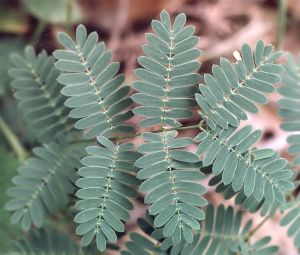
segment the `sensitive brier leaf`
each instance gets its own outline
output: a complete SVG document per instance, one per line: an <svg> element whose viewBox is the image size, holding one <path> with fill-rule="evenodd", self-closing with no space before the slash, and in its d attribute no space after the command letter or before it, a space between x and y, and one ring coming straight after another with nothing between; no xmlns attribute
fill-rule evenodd
<svg viewBox="0 0 300 255"><path fill-rule="evenodd" d="M60 143L53 142L46 144L42 147L37 147L33 150L36 157L29 158L26 163L18 169L19 174L15 176L12 180L15 186L11 187L7 192L12 199L5 205L6 209L14 212L10 218L13 223L21 222L23 230L27 231L30 229L32 224L39 228L43 225L44 218L49 213L54 213L60 208L68 203L70 194L74 192L73 184L77 178L76 168L80 167L79 159L82 152L80 147L69 145L68 142L61 138Z"/></svg>
<svg viewBox="0 0 300 255"><path fill-rule="evenodd" d="M200 54L199 49L194 49L199 37L193 36L194 30L182 36L186 28L192 27L184 27L185 21L185 14L180 14L171 29L170 17L168 13L164 11L160 15L161 21L154 20L151 24L155 34L150 33L145 35L149 43L143 46L143 50L146 56L142 56L138 60L142 68L135 69L135 73L139 80L132 85L139 93L132 97L134 101L145 106L134 109L134 113L146 117L141 122L141 126L151 126L159 124L163 126L168 126L177 127L181 124L177 120L190 118L192 116L190 108L195 105L193 97L194 87L199 81L200 75L196 73L200 66L197 60ZM154 103L153 98L156 98Z"/></svg>
<svg viewBox="0 0 300 255"><path fill-rule="evenodd" d="M123 144L121 145L113 143L105 137L100 136L97 138L99 146L89 146L85 149L89 155L82 159L83 167L79 169L78 174L82 177L75 182L79 189L76 194L80 200L75 205L77 209L81 211L75 216L74 221L79 224L76 230L77 233L83 236L81 241L84 246L89 245L95 237L96 238L97 248L101 251L105 250L107 241L115 242L117 238L115 232L122 232L125 230L123 222L129 219L128 210L134 208L128 198L133 198L138 195L131 186L139 183L131 173L135 172L134 161L139 157L139 153L132 151L132 144Z"/></svg>
<svg viewBox="0 0 300 255"><path fill-rule="evenodd" d="M274 53L272 48L268 45L264 45L262 41L257 41L256 48L252 53L250 46L246 44L242 46L242 58L232 65L228 60L221 58L220 62L220 66L212 66L213 76L206 75L204 80L206 84L200 84L199 90L200 94L196 95L197 101L202 111L200 113L201 117L206 120L210 128L214 129L216 124L222 128L227 129L229 124L237 128L241 120L247 119L245 112L257 113L258 109L254 103L265 104L268 102L266 94L274 91L274 84L280 81L279 75L283 72L282 66L273 62L281 55L276 52Z"/></svg>
<svg viewBox="0 0 300 255"><path fill-rule="evenodd" d="M127 109L131 104L131 100L127 97L129 90L129 86L122 86L124 79L124 75L118 75L119 67L119 63L111 62L112 55L110 51L105 51L105 44L102 42L98 42L98 34L95 32L88 34L84 25L79 25L76 30L76 42L70 36L65 33L60 33L58 37L60 42L67 50L58 50L54 52L54 56L59 60L55 64L57 68L63 72L58 78L58 81L64 85L61 93L69 97L65 102L66 106L72 108L70 112L69 116L76 119L75 128L85 131L86 138L93 138L99 135L111 137L120 133L130 133L135 129L131 126L123 123L133 116Z"/></svg>
<svg viewBox="0 0 300 255"><path fill-rule="evenodd" d="M212 131L203 129L201 134L194 138L199 144L196 154L203 157L203 163L205 167L212 163L212 173L216 176L220 176L220 180L225 185L231 185L234 192L236 192L243 188L244 193L247 197L254 196L258 201L265 199L267 203L272 204L276 201L281 204L285 202L284 194L288 191L293 189L293 184L291 181L291 170L287 169L287 161L279 157L278 153L270 149L255 149L251 151L251 147L256 143L261 136L261 131L252 131L251 126L246 126L241 129L236 131L233 127L226 129L217 128Z"/></svg>
<svg viewBox="0 0 300 255"><path fill-rule="evenodd" d="M195 167L199 166L199 158L193 153L181 148L192 144L191 138L177 138L177 131L168 132L164 131L168 126L175 128L182 126L179 120L192 117L191 107L195 106L194 94L195 90L194 85L199 82L200 75L196 73L200 66L197 60L200 54L199 50L194 48L199 38L193 36L194 30L193 26L184 27L186 19L184 14L177 15L173 26L169 14L163 10L160 16L160 21L154 20L151 25L155 34L150 33L146 34L147 44L142 47L146 56L139 57L138 61L143 68L136 69L135 73L139 80L132 85L138 92L131 97L135 102L142 105L133 109L134 114L145 117L139 124L143 127L160 125L163 130L162 134L143 133L143 137L147 142L139 146L138 151L146 154L136 161L135 165L141 169L136 176L144 181L141 185L141 190L147 192L145 202L151 205L149 211L155 218L154 223L156 227L162 227L164 236L172 238L173 243L179 243L183 237L188 242L192 241L192 232L200 227L198 220L203 218L198 215L202 213L200 207L206 204L205 200L202 196L206 189L201 185L196 185L197 180L201 180L204 176L196 174ZM183 181L178 177L183 169L195 175ZM195 214L190 213L194 209Z"/></svg>
<svg viewBox="0 0 300 255"><path fill-rule="evenodd" d="M47 56L46 52L43 51L37 55L32 46L27 46L24 51L24 56L13 54L11 58L14 66L9 69L9 73L12 78L11 87L15 90L14 95L19 102L18 105L19 109L23 112L25 121L27 121L39 140L43 142L47 142L60 135L65 134L71 130L70 121L68 117L68 109L63 105L65 97L59 93L61 85L56 81L60 71L55 69L53 57Z"/></svg>
<svg viewBox="0 0 300 255"><path fill-rule="evenodd" d="M201 196L207 191L201 184L197 183L205 176L193 169L199 167L199 160L197 156L190 152L183 150L182 147L190 144L191 140L187 138L176 138L178 132L172 131L161 134L143 133L144 139L150 141L139 146L138 150L147 154L137 160L135 165L141 168L137 176L145 181L141 185L140 190L147 192L145 202L151 205L149 209L150 214L155 215L154 223L155 227L162 227L164 236L172 238L174 243L180 242L181 238L187 238L186 241L192 242L191 236L189 232L200 228L198 221L203 219L203 212L200 207L206 205L206 200Z"/></svg>

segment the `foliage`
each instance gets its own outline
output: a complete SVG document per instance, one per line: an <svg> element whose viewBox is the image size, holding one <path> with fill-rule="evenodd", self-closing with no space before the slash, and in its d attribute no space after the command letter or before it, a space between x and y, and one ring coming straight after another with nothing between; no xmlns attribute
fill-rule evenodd
<svg viewBox="0 0 300 255"><path fill-rule="evenodd" d="M242 219L242 211L234 212L233 208L231 207L226 208L222 205L216 208L211 205L209 205L206 210L204 227L202 225L200 230L194 233L194 241L190 244L184 241L177 245L173 246L169 239L163 239L163 235L161 229L156 230L153 225L153 220L148 214L146 219L139 219L138 224L148 237L137 233L130 234L131 240L126 243L126 250L122 251L122 255L126 255L151 254L152 251L156 254L166 254L175 255L179 254L186 255L196 255L201 254L205 255L220 254L237 254L246 255L251 254L255 255L262 254L266 255L278 253L278 246L269 246L268 243L270 242L271 238L267 236L255 242L248 242L251 237L250 230L253 222L250 219L243 227L241 223Z"/></svg>
<svg viewBox="0 0 300 255"><path fill-rule="evenodd" d="M54 58L43 51L37 55L31 46L25 48L24 55L14 55L12 59L14 66L9 71L21 111L42 144L33 149L33 155L18 169L18 173L13 179L14 186L7 191L11 199L6 205L6 209L12 211L11 222L20 222L24 231L37 227L18 246L21 251L29 253L36 248L45 253L87 254L93 247L102 252L111 247L126 230L126 225L133 207L133 199L143 195L148 208L145 220L139 220L139 224L147 236L132 232L123 254L239 254L275 254L279 248L270 244L270 236L253 243L252 237L260 225L253 229L251 221L242 225L242 212L223 205L215 207L205 198L206 188L202 180L211 177L209 184L216 187L216 192L223 192L225 200L235 196L235 203L252 213L260 210L262 215L273 216L278 209L292 208L281 221L283 225L290 223L299 212L298 202L291 198L294 187L295 172L290 164L272 149L253 147L261 137L262 132L242 123L247 117L247 112L258 113L257 104L268 104L267 94L273 92L284 69L283 80L279 92L285 97L279 101L281 108L279 113L284 119L283 128L288 131L298 131L297 89L299 76L296 63L291 60L284 67L276 62L283 53L274 51L273 47L258 41L253 52L247 43L241 48L242 58L234 63L222 58L219 65L212 66L212 74L200 75L198 40L193 26L186 26L186 16L180 13L172 22L169 14L163 10L159 20L152 21L151 25L154 32L146 34L147 43L142 47L144 55L137 59L141 67L135 70L137 79L132 86L136 92L131 95L131 87L123 84L125 77L119 73L120 64L112 61L112 54L99 39L96 32L89 33L82 24L77 27L74 41L67 33L60 32L57 38L64 48L53 51ZM74 215L74 222L78 224L75 233L81 236L80 247L76 236L61 233L58 229L43 231L44 220L48 215L57 216L61 208ZM290 145L289 152L299 153L298 135L289 138ZM296 235L295 244L299 247L299 237L296 227L299 223L298 217L290 227L288 235ZM184 121L191 120L196 109L201 120L193 125L185 126ZM182 136L181 130L194 129L197 133L195 137ZM130 122L134 114L139 118L138 132ZM145 141L136 147L129 141L137 136Z"/></svg>
<svg viewBox="0 0 300 255"><path fill-rule="evenodd" d="M32 46L27 46L24 51L24 57L16 54L12 55L12 61L15 66L9 69L9 74L13 79L11 85L16 91L14 95L19 101L18 105L23 114L25 119L33 130L37 133L37 136L41 141L46 142L51 140L56 136L60 135L69 131L71 127L68 124L68 110L64 105L65 97L59 93L60 84L57 82L57 78L60 72L53 67L54 58L47 55L45 51L41 52L37 56Z"/></svg>
<svg viewBox="0 0 300 255"><path fill-rule="evenodd" d="M150 133L143 133L143 139L149 142L138 147L139 152L148 153L136 160L136 166L142 169L138 172L137 177L141 179L146 179L140 186L141 191L147 192L144 202L151 205L149 209L150 214L155 215L154 227L163 227L163 233L165 237L172 237L173 243L178 244L183 237L187 242L192 242L193 238L193 231L201 229L198 221L204 219L204 214L200 207L206 206L207 202L202 196L206 191L205 187L198 182L204 179L205 176L198 171L199 164L193 164L199 161L196 155L188 151L183 150L182 147L191 144L190 138L175 138L177 134L176 130L162 135Z"/></svg>
<svg viewBox="0 0 300 255"><path fill-rule="evenodd" d="M148 193L145 197L145 203L150 204L149 212L155 216L154 227L163 227L163 233L165 237L171 237L176 245L182 238L190 243L193 239L193 231L200 229L199 220L204 219L204 214L200 207L206 206L206 201L202 196L207 190L198 182L205 177L197 169L199 160L196 155L183 149L192 143L191 138L176 138L178 134L176 131L166 132L166 127L181 127L180 119L186 119L192 116L190 108L195 105L195 101L192 97L195 89L194 85L199 82L200 75L196 73L200 66L196 60L200 55L200 51L194 48L198 41L198 37L194 36L194 28L190 26L185 27L186 18L184 14L177 15L172 27L170 17L166 12L161 12L160 21L152 21L151 27L156 34L146 34L147 44L142 47L146 56L138 58L142 67L134 71L139 80L132 85L139 93L133 94L133 100L142 105L135 108L133 113L146 117L139 123L143 128L160 124L163 134L143 133L143 139L148 142L139 146L138 151L147 154L136 160L136 165L141 169L136 177L144 180L139 189Z"/></svg>
<svg viewBox="0 0 300 255"><path fill-rule="evenodd" d="M281 52L273 52L273 48L270 44L265 46L262 41L258 41L255 49L252 53L250 45L244 44L242 48L242 59L232 65L229 60L221 57L220 66L214 65L212 69L213 76L208 74L204 76L205 85L201 84L199 87L200 93L196 95L196 99L203 112L200 113L203 119L205 119L209 127L213 129L217 125L224 129L228 129L228 125L235 127L239 127L240 120L246 120L247 116L245 112L257 113L258 109L254 103L262 104L266 104L268 100L265 94L270 93L275 91L274 84L280 81L279 75L282 71L282 67L274 62L281 54Z"/></svg>
<svg viewBox="0 0 300 255"><path fill-rule="evenodd" d="M112 56L111 51L105 51L105 44L102 42L98 43L98 34L94 32L87 35L86 28L82 25L78 25L76 32L76 43L65 33L58 34L59 40L66 50L58 50L53 53L58 60L54 66L64 72L58 77L58 81L65 86L61 91L62 94L69 97L64 104L72 109L69 116L73 118L78 119L74 126L80 130L85 129L86 137L91 138L101 135L108 137L112 137L117 133L125 133L133 131L132 126L121 123L132 117L132 113L126 109L131 105L131 99L126 97L130 90L129 86L122 86L124 79L124 75L116 75L119 70L119 63L114 62L110 63Z"/></svg>
<svg viewBox="0 0 300 255"><path fill-rule="evenodd" d="M217 185L215 191L218 193L222 193L224 197L226 200L230 199L234 197L235 203L237 205L239 205L246 209L251 213L256 213L254 212L260 211L260 215L262 216L266 216L267 215L271 217L274 216L274 215L277 210L279 206L279 202L275 201L271 204L266 201L268 200L263 199L259 201L255 198L253 194L250 196L246 196L243 190L243 189L236 191L233 190L232 185L226 185L222 182L220 174L219 176L212 177L209 182L209 185L213 186Z"/></svg>
<svg viewBox="0 0 300 255"><path fill-rule="evenodd" d="M132 151L134 145L129 143L119 144L115 144L104 137L99 136L97 139L99 144L103 146L89 146L85 149L89 156L84 157L81 162L85 166L80 168L78 173L82 178L78 179L76 184L79 189L76 194L79 199L75 206L80 212L75 216L74 221L79 224L75 232L83 236L80 244L84 247L90 244L95 235L98 250L103 251L106 247L106 240L116 243L117 237L115 232L123 232L125 229L122 221L130 220L128 211L134 208L129 199L137 197L137 193L131 186L139 183L131 173L138 171L134 166L134 162L140 155L136 152Z"/></svg>
<svg viewBox="0 0 300 255"><path fill-rule="evenodd" d="M191 26L184 27L186 20L185 14L177 15L172 28L170 17L166 12L161 12L161 21L154 20L151 24L155 34L150 33L146 34L147 44L143 46L143 50L146 56L142 56L138 60L142 68L135 69L135 74L140 79L132 85L139 93L133 94L133 100L137 103L143 105L135 108L133 113L147 117L140 122L141 127L147 127L156 125L177 127L182 125L176 119L186 119L192 116L190 108L196 104L192 97L195 91L194 85L198 83L200 79L200 75L196 73L200 66L196 60L200 55L200 50L195 48L199 38L193 35L195 29Z"/></svg>
<svg viewBox="0 0 300 255"><path fill-rule="evenodd" d="M247 197L253 196L258 202L264 199L269 204L273 204L275 201L281 204L285 203L285 198L284 194L288 191L293 189L294 185L289 179L293 174L292 170L287 169L287 160L279 157L278 153L270 149L259 149L249 150L250 147L256 143L261 136L261 131L252 131L251 126L245 126L237 131L232 127L225 129L216 128L213 132L204 130L195 139L196 142L201 142L196 151L199 155L204 154L203 163L204 167L212 164L212 173L216 176L220 175L220 178L225 185L231 184L234 192L238 191L242 188L244 193Z"/></svg>
<svg viewBox="0 0 300 255"><path fill-rule="evenodd" d="M12 223L16 223L20 221L22 226L23 230L28 231L33 223L35 227L41 227L47 213L52 213L68 203L69 199L68 195L74 193L74 186L71 184L76 181L77 177L75 169L80 167L79 159L81 154L80 149L75 146L69 146L68 142L62 140L59 142L51 142L42 146L44 147L37 147L33 149L34 157L28 159L25 164L18 169L18 173L12 180L15 186L8 190L8 195L13 198L5 206L7 210L14 211L11 218Z"/></svg>

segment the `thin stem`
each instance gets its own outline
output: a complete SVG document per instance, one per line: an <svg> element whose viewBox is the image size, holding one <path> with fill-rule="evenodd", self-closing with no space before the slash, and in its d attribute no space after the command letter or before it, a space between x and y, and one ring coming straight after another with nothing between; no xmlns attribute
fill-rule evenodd
<svg viewBox="0 0 300 255"><path fill-rule="evenodd" d="M247 236L245 237L245 241L248 241L261 227L266 223L269 218L269 216L268 216L264 218L253 230L249 232Z"/></svg>
<svg viewBox="0 0 300 255"><path fill-rule="evenodd" d="M71 31L72 15L73 6L72 1L74 0L67 0L66 3L67 7L66 5L66 20L65 27L67 32L70 33Z"/></svg>
<svg viewBox="0 0 300 255"><path fill-rule="evenodd" d="M286 4L286 0L278 0L278 30L276 42L276 49L279 49L282 43L284 36L286 28L287 11Z"/></svg>
<svg viewBox="0 0 300 255"><path fill-rule="evenodd" d="M199 129L203 129L204 125L204 123L202 120L199 124L195 125L194 125L185 126L177 128L173 128L165 129L163 128L156 130L150 132L154 133L161 133L167 131L181 130L194 129L198 128ZM118 141L135 137L141 136L144 133L142 132L138 132L140 133L135 133L130 135L124 136L120 136L112 137L111 139L115 141ZM81 144L86 145L84 144L89 145L94 143L96 142L92 139L77 139L72 142L72 145Z"/></svg>
<svg viewBox="0 0 300 255"><path fill-rule="evenodd" d="M7 124L1 116L0 117L0 129L7 141L10 145L14 151L18 158L20 162L22 162L26 159L27 155L27 153L26 151L17 137L11 130Z"/></svg>
<svg viewBox="0 0 300 255"><path fill-rule="evenodd" d="M42 21L39 20L36 28L33 34L31 39L31 43L34 44L38 43L38 41L42 34L45 29L46 25L46 23Z"/></svg>
<svg viewBox="0 0 300 255"><path fill-rule="evenodd" d="M152 133L159 133L167 131L181 130L192 129L201 128L203 124L203 122L198 123L200 124L195 125L183 126L184 127L174 128L168 128L170 129L163 128L156 130L150 132ZM112 139L117 141L130 138L135 137L142 135L142 132L138 132L140 133L137 133L125 136L121 136L113 138Z"/></svg>

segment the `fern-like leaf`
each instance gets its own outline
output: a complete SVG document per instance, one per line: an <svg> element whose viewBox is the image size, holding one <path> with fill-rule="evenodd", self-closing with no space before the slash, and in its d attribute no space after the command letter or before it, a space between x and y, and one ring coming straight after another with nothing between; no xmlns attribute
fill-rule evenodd
<svg viewBox="0 0 300 255"><path fill-rule="evenodd" d="M194 94L195 92L195 85L200 81L200 75L196 73L200 66L198 60L201 50L194 48L198 41L198 37L193 35L195 28L192 26L185 27L186 18L184 14L181 14L176 17L173 27L171 24L170 17L168 13L164 11L160 14L161 21L156 20L152 21L152 28L155 32L155 34L150 33L145 35L149 44L143 45L143 51L146 56L142 56L138 60L140 64L143 68L136 69L135 74L140 79L132 85L139 93L134 94L132 97L135 102L142 105L134 109L134 113L146 117L140 122L140 126L147 127L156 125L176 127L182 125L177 121L180 119L186 119L192 117L191 107L195 106Z"/></svg>
<svg viewBox="0 0 300 255"><path fill-rule="evenodd" d="M108 137L114 136L118 133L125 133L133 131L133 127L122 123L131 118L132 113L126 109L131 105L131 99L127 97L130 89L128 86L122 86L124 79L124 75L117 75L119 68L119 63L115 62L110 63L112 56L111 51L105 51L105 45L102 41L98 43L98 36L96 32L91 33L88 35L86 29L83 25L78 25L76 32L76 41L74 41L65 33L59 33L58 37L60 42L67 50L55 50L54 55L58 60L55 64L57 68L63 72L58 78L59 82L66 86L60 91L64 95L69 97L64 104L72 109L69 116L76 119L75 128L86 130L86 138L92 138L101 135Z"/></svg>
<svg viewBox="0 0 300 255"><path fill-rule="evenodd" d="M70 125L68 125L68 114L69 110L64 106L65 97L60 94L60 85L57 81L57 79L59 72L54 66L54 58L47 55L45 51L41 52L37 56L32 46L25 47L24 56L16 55L11 56L14 67L9 69L9 74L13 79L11 85L16 92L14 94L20 103L18 103L19 109L24 113L24 118L37 135L38 138L44 142L50 141L55 137L70 130Z"/></svg>
<svg viewBox="0 0 300 255"><path fill-rule="evenodd" d="M151 239L136 233L130 235L131 239L132 240L126 243L127 250L122 251L122 255L155 254L186 255L217 255L222 254L233 255L237 254L246 255L252 254L259 255L263 254L268 255L275 254L279 251L277 246L269 245L271 238L269 237L265 237L253 243L248 240L249 236L249 231L252 225L251 219L243 227L241 223L242 219L242 211L234 212L232 207L226 208L222 205L216 208L211 205L209 205L206 210L206 221L202 223L201 230L195 233L194 240L191 244L184 242L174 246L172 244L169 239L164 239L160 229L156 230L153 227L153 220L149 217L144 220L139 220L139 224L142 229Z"/></svg>
<svg viewBox="0 0 300 255"><path fill-rule="evenodd" d="M296 156L293 162L294 166L300 166L300 109L299 111L300 105L300 53L298 56L298 60L293 57L292 54L287 54L287 63L284 67L284 72L281 81L281 85L278 90L282 97L278 102L280 109L278 112L279 116L283 118L283 123L281 127L284 131L291 132L296 132L289 136L287 140L289 144L288 152Z"/></svg>
<svg viewBox="0 0 300 255"><path fill-rule="evenodd" d="M135 108L132 112L145 118L139 123L143 127L149 127L158 125L163 129L163 134L144 133L143 137L147 142L139 147L137 151L146 154L137 160L135 165L141 169L137 175L142 181L141 190L147 193L144 201L151 206L149 210L151 214L155 216L155 227L163 227L165 237L172 237L173 243L178 243L183 239L192 243L193 231L200 228L199 220L204 219L204 214L200 207L206 205L206 201L202 196L206 189L197 182L203 179L204 175L197 170L200 166L198 156L181 148L191 144L192 140L188 138L174 138L179 134L175 131L167 132L165 128L170 127L175 128L181 126L180 119L186 119L192 116L191 107L195 106L195 101L193 97L195 92L195 84L199 82L200 75L196 73L200 66L198 60L201 50L194 48L198 41L198 37L193 36L195 29L191 26L185 27L186 18L184 14L177 15L172 26L170 15L164 11L160 14L160 21L154 20L151 24L155 34L150 33L146 35L148 43L142 47L145 55L139 58L139 62L142 67L134 71L139 79L133 86L138 92L131 97L135 102L142 105ZM181 171L190 169L192 171Z"/></svg>
<svg viewBox="0 0 300 255"><path fill-rule="evenodd" d="M200 207L205 206L207 202L202 196L207 190L199 183L205 176L198 169L200 166L199 161L197 156L191 152L181 149L193 142L190 138L176 138L178 131L172 131L168 133L166 131L162 134L144 133L143 138L148 142L138 147L138 151L147 154L137 160L135 164L141 169L138 173L137 177L144 180L140 187L142 191L146 192L145 203L150 204L149 213L155 216L154 226L158 228L163 226L163 233L165 237L172 237L174 243L179 243L183 238L188 242L192 242L193 238L193 231L200 228L199 220L204 219L204 214Z"/></svg>
<svg viewBox="0 0 300 255"><path fill-rule="evenodd" d="M135 160L140 156L139 153L132 151L134 145L129 143L121 144L115 144L101 135L97 139L102 146L90 146L85 149L89 155L82 159L83 166L78 172L81 177L76 183L79 188L76 194L80 200L76 204L76 208L81 211L75 217L75 222L79 223L76 232L82 236L81 244L83 247L89 245L94 238L96 239L97 248L101 251L105 250L107 241L116 242L117 239L116 232L124 232L124 227L123 222L129 219L129 212L133 207L129 199L138 196L132 185L137 185L138 181L131 173L138 171L134 164Z"/></svg>
<svg viewBox="0 0 300 255"><path fill-rule="evenodd" d="M196 99L201 109L200 115L207 123L209 127L213 129L217 126L227 129L229 125L238 127L241 120L247 120L246 112L256 113L258 110L254 103L265 104L269 101L265 94L275 92L274 83L280 82L280 75L282 71L282 66L273 62L282 54L279 52L273 52L273 47L265 44L259 40L253 53L248 43L242 46L242 59L237 61L233 66L226 58L221 58L220 66L214 65L212 69L213 75L207 74L204 75L205 85L201 83L199 87L200 93L196 95Z"/></svg>
<svg viewBox="0 0 300 255"><path fill-rule="evenodd" d="M247 197L253 196L258 201L264 199L270 206L276 201L280 204L285 203L285 193L293 189L294 186L290 179L293 172L287 168L287 161L279 157L278 153L271 149L259 149L249 150L252 145L254 145L261 136L261 131L252 131L251 126L246 126L237 131L232 126L227 129L216 128L214 131L202 129L202 131L194 140L200 143L197 149L196 154L203 157L203 165L206 166L212 164L212 173L216 176L220 176L220 178L225 185L231 184L234 192L238 191L242 189Z"/></svg>
<svg viewBox="0 0 300 255"><path fill-rule="evenodd" d="M234 191L231 184L225 185L222 181L222 177L223 176L219 175L214 177L209 181L209 185L213 186L217 185L215 190L217 193L221 193L224 195L224 199L230 199L234 197L235 197L235 204L241 206L251 213L255 213L260 210L260 215L263 217L267 215L271 218L275 213L279 207L279 205L278 201L274 200L275 201L271 204L264 199L263 198L260 202L255 198L253 194L250 196L246 196L244 190L242 189L238 191ZM292 172L290 174L292 177Z"/></svg>
<svg viewBox="0 0 300 255"><path fill-rule="evenodd" d="M11 217L11 222L16 223L20 221L24 230L28 231L33 223L37 227L42 227L45 216L48 212L53 213L69 201L69 194L74 193L74 188L73 183L77 180L76 168L80 167L79 159L82 153L81 147L75 146L70 146L67 142L61 141L60 143L52 142L46 144L42 147L37 147L33 149L34 157L28 159L25 164L18 169L19 174L12 179L15 186L8 190L8 195L13 198L6 205L6 209L14 212Z"/></svg>

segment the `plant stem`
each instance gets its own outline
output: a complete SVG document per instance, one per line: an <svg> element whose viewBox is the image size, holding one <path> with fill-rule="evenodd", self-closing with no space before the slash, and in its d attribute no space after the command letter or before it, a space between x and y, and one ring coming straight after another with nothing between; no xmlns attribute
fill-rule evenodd
<svg viewBox="0 0 300 255"><path fill-rule="evenodd" d="M247 236L245 237L245 241L248 241L261 227L266 223L269 218L269 216L268 216L264 218L253 230L249 232Z"/></svg>
<svg viewBox="0 0 300 255"><path fill-rule="evenodd" d="M156 133L160 133L165 131L184 130L191 129L195 129L197 128L203 130L204 126L204 122L202 120L199 124L195 125L183 126L178 128L174 128L164 129L162 128L157 130L151 131L148 132ZM140 133L136 133L125 136L120 136L112 137L111 140L117 141L131 138L140 136L144 133L142 132L138 132ZM72 142L72 145L79 144L84 144L88 145L96 142L92 139L88 140L83 139L79 139Z"/></svg>
<svg viewBox="0 0 300 255"><path fill-rule="evenodd" d="M46 26L46 23L42 21L38 21L37 27L36 27L31 39L31 43L33 44L37 44L39 39L41 36L41 35L43 32Z"/></svg>
<svg viewBox="0 0 300 255"><path fill-rule="evenodd" d="M18 158L20 162L24 162L27 156L27 152L26 151L17 137L11 130L2 117L0 115L0 129L7 141L10 145L14 151Z"/></svg>
<svg viewBox="0 0 300 255"><path fill-rule="evenodd" d="M282 43L284 36L284 35L286 28L287 11L286 8L286 0L278 0L278 30L276 42L276 49L279 49Z"/></svg>
<svg viewBox="0 0 300 255"><path fill-rule="evenodd" d="M195 125L183 126L184 127L174 128L165 129L163 128L157 130L151 131L149 132L153 133L159 133L167 131L181 130L192 129L201 128L203 126L203 122L198 123L200 124ZM138 133L133 134L126 136L121 136L112 138L112 139L117 141L130 138L135 137L142 135L142 132L140 132Z"/></svg>
<svg viewBox="0 0 300 255"><path fill-rule="evenodd" d="M73 6L72 1L74 0L66 0L66 20L65 27L67 32L70 33L71 31L72 15Z"/></svg>

